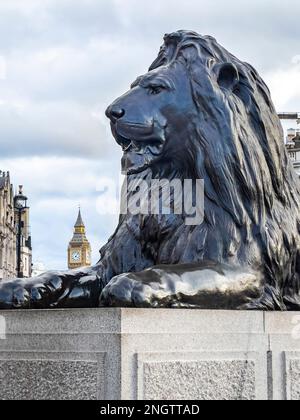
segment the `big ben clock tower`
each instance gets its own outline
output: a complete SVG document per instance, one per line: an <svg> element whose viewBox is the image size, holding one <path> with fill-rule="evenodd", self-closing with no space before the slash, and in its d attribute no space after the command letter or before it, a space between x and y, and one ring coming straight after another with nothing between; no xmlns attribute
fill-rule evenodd
<svg viewBox="0 0 300 420"><path fill-rule="evenodd" d="M81 211L79 209L78 217L74 227L74 232L73 237L69 244L68 251L68 265L69 269L74 269L86 266L91 266L91 247L89 242L86 236L85 226L81 215Z"/></svg>

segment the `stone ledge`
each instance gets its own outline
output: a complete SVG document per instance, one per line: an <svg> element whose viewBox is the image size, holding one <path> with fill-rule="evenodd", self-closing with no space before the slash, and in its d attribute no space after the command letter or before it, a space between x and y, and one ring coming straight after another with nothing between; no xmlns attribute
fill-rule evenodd
<svg viewBox="0 0 300 420"><path fill-rule="evenodd" d="M99 309L32 310L28 311L0 311L6 322L7 334L5 340L0 340L0 399L39 399L43 398L56 399L190 399L300 399L300 337L299 331L300 313L278 313L158 309ZM63 378L69 378L67 392L61 393L57 386L61 374ZM83 375L85 369L92 369L95 374Z"/></svg>

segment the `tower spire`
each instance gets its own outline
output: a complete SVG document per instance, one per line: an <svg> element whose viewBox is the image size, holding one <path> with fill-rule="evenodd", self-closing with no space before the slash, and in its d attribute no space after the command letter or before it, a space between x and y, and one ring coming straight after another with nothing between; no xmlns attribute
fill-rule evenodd
<svg viewBox="0 0 300 420"><path fill-rule="evenodd" d="M82 218L80 206L79 209L77 220L75 224L75 228L78 227L85 227L85 225Z"/></svg>

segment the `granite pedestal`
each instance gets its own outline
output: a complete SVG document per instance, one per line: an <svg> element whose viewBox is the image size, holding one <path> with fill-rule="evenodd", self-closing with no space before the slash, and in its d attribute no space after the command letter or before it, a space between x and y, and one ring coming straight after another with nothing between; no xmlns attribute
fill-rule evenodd
<svg viewBox="0 0 300 420"><path fill-rule="evenodd" d="M66 310L0 311L0 399L96 399L100 400L115 399L143 399L252 400L259 399L300 400L300 313L275 313L219 311L181 310L103 309ZM6 327L5 335L3 329L4 323Z"/></svg>

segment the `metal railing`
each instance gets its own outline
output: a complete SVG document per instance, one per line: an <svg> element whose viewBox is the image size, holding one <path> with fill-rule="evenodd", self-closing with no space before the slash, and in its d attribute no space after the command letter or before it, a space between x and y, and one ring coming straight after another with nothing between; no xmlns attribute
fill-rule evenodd
<svg viewBox="0 0 300 420"><path fill-rule="evenodd" d="M285 112L281 113L278 113L279 118L282 120L296 120L299 124L300 122L300 112Z"/></svg>

